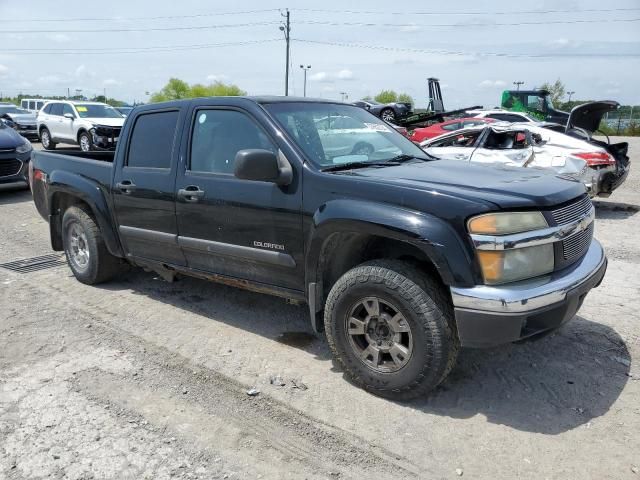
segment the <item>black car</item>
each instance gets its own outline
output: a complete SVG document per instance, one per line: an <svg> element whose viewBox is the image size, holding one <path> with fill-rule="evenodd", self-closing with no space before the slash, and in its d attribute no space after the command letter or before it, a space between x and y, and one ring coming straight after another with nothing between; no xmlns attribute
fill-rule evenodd
<svg viewBox="0 0 640 480"><path fill-rule="evenodd" d="M371 112L371 113L388 122L394 123L398 119L412 114L412 107L411 103L405 102L398 102L382 104L373 100L368 100L366 101L363 100L354 102L352 104L365 109Z"/></svg>
<svg viewBox="0 0 640 480"><path fill-rule="evenodd" d="M27 110L23 109L11 104L0 104L0 119L4 119L6 124L15 130L21 135L30 139L31 140L38 140L38 134L36 124L36 114Z"/></svg>
<svg viewBox="0 0 640 480"><path fill-rule="evenodd" d="M32 148L31 143L19 134L13 128L7 125L7 119L0 119L0 185L5 184L28 184L28 169Z"/></svg>

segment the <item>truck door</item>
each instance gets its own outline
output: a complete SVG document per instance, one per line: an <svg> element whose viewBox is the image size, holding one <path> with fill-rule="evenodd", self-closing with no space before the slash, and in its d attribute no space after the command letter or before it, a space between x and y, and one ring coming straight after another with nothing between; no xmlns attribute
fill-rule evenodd
<svg viewBox="0 0 640 480"><path fill-rule="evenodd" d="M261 127L251 115L243 110L210 106L195 109L190 116L190 128L182 148L185 164L179 170L176 182L176 205L179 239L189 267L230 277L303 291L304 267L301 207L302 201L300 181L294 166L294 182L287 186L279 186L273 183L238 179L233 175L236 152L245 149L265 149L278 153L278 142Z"/></svg>
<svg viewBox="0 0 640 480"><path fill-rule="evenodd" d="M120 235L127 255L177 265L185 265L185 260L177 241L177 231L174 189L180 138L177 131L181 110L176 108L153 111L142 111L132 119L131 133L127 137L127 143L118 147L118 155L112 190L113 200Z"/></svg>

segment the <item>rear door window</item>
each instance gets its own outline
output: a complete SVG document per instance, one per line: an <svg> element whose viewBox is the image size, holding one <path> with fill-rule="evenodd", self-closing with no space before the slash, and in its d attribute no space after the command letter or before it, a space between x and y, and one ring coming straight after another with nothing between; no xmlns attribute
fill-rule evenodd
<svg viewBox="0 0 640 480"><path fill-rule="evenodd" d="M172 153L175 141L179 111L163 111L144 114L137 117L132 131L127 160L127 167L142 168L170 169Z"/></svg>

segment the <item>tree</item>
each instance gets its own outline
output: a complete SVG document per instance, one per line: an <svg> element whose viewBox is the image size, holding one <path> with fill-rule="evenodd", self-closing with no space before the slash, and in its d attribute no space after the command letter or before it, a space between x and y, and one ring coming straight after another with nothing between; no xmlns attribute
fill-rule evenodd
<svg viewBox="0 0 640 480"><path fill-rule="evenodd" d="M167 84L160 91L153 94L150 99L152 103L157 102L189 98L217 96L237 96L246 95L246 92L242 90L237 86L232 84L227 84L217 81L209 85L197 84L190 85L185 81L175 78L171 78Z"/></svg>
<svg viewBox="0 0 640 480"><path fill-rule="evenodd" d="M374 98L374 100L380 103L392 103L397 101L398 97L397 93L395 91L391 90L382 90L381 92L377 94Z"/></svg>
<svg viewBox="0 0 640 480"><path fill-rule="evenodd" d="M413 99L411 96L405 93L402 93L398 95L398 101L400 102L409 103L413 105L414 104Z"/></svg>
<svg viewBox="0 0 640 480"><path fill-rule="evenodd" d="M549 91L551 99L554 105L561 103L566 92L565 86L559 78L552 84L548 82L546 82L541 85L541 89Z"/></svg>

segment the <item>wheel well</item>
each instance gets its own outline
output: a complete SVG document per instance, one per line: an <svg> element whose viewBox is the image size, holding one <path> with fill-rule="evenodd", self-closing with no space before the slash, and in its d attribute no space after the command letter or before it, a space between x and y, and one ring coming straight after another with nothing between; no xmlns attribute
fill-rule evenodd
<svg viewBox="0 0 640 480"><path fill-rule="evenodd" d="M39 127L39 132L41 132L45 129L47 129L46 124L45 126L44 124Z"/></svg>
<svg viewBox="0 0 640 480"><path fill-rule="evenodd" d="M76 139L79 144L81 134L84 133L88 133L88 131L84 128L80 128L77 133L77 135Z"/></svg>
<svg viewBox="0 0 640 480"><path fill-rule="evenodd" d="M374 235L355 233L335 233L325 241L320 254L320 261L317 271L317 283L322 286L322 297L317 305L323 305L332 287L339 278L349 270L365 262L376 259L394 259L406 261L414 265L438 282L443 285L442 279L436 267L426 254L416 246L404 241Z"/></svg>
<svg viewBox="0 0 640 480"><path fill-rule="evenodd" d="M62 242L62 218L65 211L72 206L81 206L92 217L94 217L91 209L87 203L76 196L62 192L58 192L52 198L52 203L51 207L52 219L56 218L55 222L50 225L51 233L51 240L54 250L60 251L63 249Z"/></svg>

